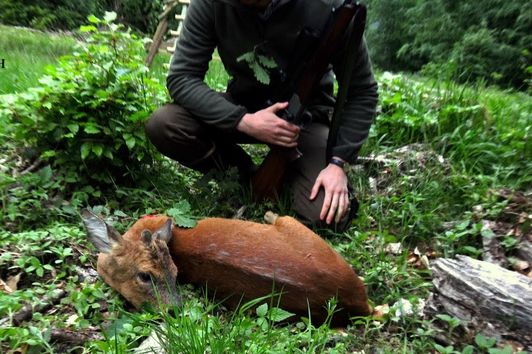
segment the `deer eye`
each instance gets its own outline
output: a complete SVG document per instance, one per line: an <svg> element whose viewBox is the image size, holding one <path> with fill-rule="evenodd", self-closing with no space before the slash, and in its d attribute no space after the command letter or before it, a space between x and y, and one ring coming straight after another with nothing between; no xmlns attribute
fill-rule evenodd
<svg viewBox="0 0 532 354"><path fill-rule="evenodd" d="M137 277L141 282L146 283L151 283L152 279L151 274L146 272L139 272L137 275Z"/></svg>

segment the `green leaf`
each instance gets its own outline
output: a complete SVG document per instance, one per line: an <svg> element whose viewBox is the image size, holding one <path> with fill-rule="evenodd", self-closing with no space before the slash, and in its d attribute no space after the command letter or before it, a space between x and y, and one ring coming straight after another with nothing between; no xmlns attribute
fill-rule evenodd
<svg viewBox="0 0 532 354"><path fill-rule="evenodd" d="M90 25L80 26L80 32L85 33L90 32L94 32L98 29L94 26Z"/></svg>
<svg viewBox="0 0 532 354"><path fill-rule="evenodd" d="M454 353L454 347L452 346L444 347L438 344L434 344L434 348L439 352L442 354L449 354Z"/></svg>
<svg viewBox="0 0 532 354"><path fill-rule="evenodd" d="M103 146L98 144L99 145L93 145L91 148L92 151L96 156L101 157L101 156L103 152Z"/></svg>
<svg viewBox="0 0 532 354"><path fill-rule="evenodd" d="M446 322L448 322L452 321L453 318L451 316L444 314L437 314L436 317Z"/></svg>
<svg viewBox="0 0 532 354"><path fill-rule="evenodd" d="M103 99L107 99L110 95L110 93L108 91L99 89L95 94L96 97Z"/></svg>
<svg viewBox="0 0 532 354"><path fill-rule="evenodd" d="M257 316L261 317L265 317L268 312L268 305L269 304L265 303L256 308L256 312Z"/></svg>
<svg viewBox="0 0 532 354"><path fill-rule="evenodd" d="M190 214L189 216L190 210L190 205L187 200L182 200L173 208L166 210L166 214L173 218L175 223L180 227L188 228L192 228L196 226L197 222Z"/></svg>
<svg viewBox="0 0 532 354"><path fill-rule="evenodd" d="M50 166L49 165L45 167L38 171L38 174L41 180L41 181L46 182L50 181L53 175L53 172Z"/></svg>
<svg viewBox="0 0 532 354"><path fill-rule="evenodd" d="M176 215L174 216L173 217L174 221L177 226L185 228L192 228L196 226L198 222L189 216L183 215Z"/></svg>
<svg viewBox="0 0 532 354"><path fill-rule="evenodd" d="M293 316L294 316L294 314L277 307L272 307L269 313L269 317L271 321L276 322L280 322L285 320Z"/></svg>
<svg viewBox="0 0 532 354"><path fill-rule="evenodd" d="M79 126L80 125L72 123L74 124L68 124L67 127L70 131L71 132L74 134L76 134L79 130Z"/></svg>
<svg viewBox="0 0 532 354"><path fill-rule="evenodd" d="M41 268L37 268L36 270L36 274L40 277L42 277L44 274L44 269L40 267Z"/></svg>
<svg viewBox="0 0 532 354"><path fill-rule="evenodd" d="M270 69L277 68L278 66L274 59L272 57L268 57L263 55L257 55L258 60L259 62L262 66Z"/></svg>
<svg viewBox="0 0 532 354"><path fill-rule="evenodd" d="M98 134L100 133L100 129L95 125L89 123L84 127L84 131L88 134Z"/></svg>
<svg viewBox="0 0 532 354"><path fill-rule="evenodd" d="M267 85L270 83L270 77L268 72L261 66L258 63L254 62L251 66L252 69L254 73L255 78L261 83Z"/></svg>
<svg viewBox="0 0 532 354"><path fill-rule="evenodd" d="M104 156L111 160L113 159L113 152L109 149L105 149L104 154Z"/></svg>
<svg viewBox="0 0 532 354"><path fill-rule="evenodd" d="M128 134L124 134L124 138L127 146L128 147L130 151L131 150L135 147L136 143L136 138Z"/></svg>
<svg viewBox="0 0 532 354"><path fill-rule="evenodd" d="M490 229L489 228L485 228L481 230L481 233L482 237L487 238L492 238L496 236L494 232Z"/></svg>
<svg viewBox="0 0 532 354"><path fill-rule="evenodd" d="M243 54L236 59L238 63L239 62L244 61L250 64L256 61L255 60L254 52L252 51Z"/></svg>
<svg viewBox="0 0 532 354"><path fill-rule="evenodd" d="M473 354L474 352L475 347L471 345L470 345L466 346L466 347L462 349L462 354Z"/></svg>
<svg viewBox="0 0 532 354"><path fill-rule="evenodd" d="M94 15L90 15L89 17L88 15L88 20L89 22L97 24L101 22L101 20L95 16Z"/></svg>
<svg viewBox="0 0 532 354"><path fill-rule="evenodd" d="M104 18L105 22L109 23L115 21L117 17L117 13L115 12L107 12L106 10Z"/></svg>
<svg viewBox="0 0 532 354"><path fill-rule="evenodd" d="M87 158L90 153L91 149L91 144L87 143L83 143L80 149L81 155L81 157L83 160Z"/></svg>
<svg viewBox="0 0 532 354"><path fill-rule="evenodd" d="M481 334L477 334L475 337L475 342L480 348L487 349L491 348L495 345L496 341L496 339L494 338L490 338L486 337Z"/></svg>
<svg viewBox="0 0 532 354"><path fill-rule="evenodd" d="M514 351L510 345L508 345L501 349L497 348L492 348L488 349L488 353L491 354L510 354L514 353Z"/></svg>
<svg viewBox="0 0 532 354"><path fill-rule="evenodd" d="M133 122L142 121L146 119L149 115L149 113L145 111L137 111L136 113L132 114L129 118L129 120Z"/></svg>

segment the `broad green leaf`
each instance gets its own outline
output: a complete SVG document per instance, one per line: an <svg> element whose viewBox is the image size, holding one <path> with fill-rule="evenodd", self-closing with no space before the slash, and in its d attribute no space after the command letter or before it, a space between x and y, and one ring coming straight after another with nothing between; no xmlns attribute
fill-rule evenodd
<svg viewBox="0 0 532 354"><path fill-rule="evenodd" d="M492 348L488 349L488 353L491 354L510 354L514 353L512 346L508 345L505 346L505 347L501 349L497 348ZM524 352L518 352L521 353L526 353Z"/></svg>
<svg viewBox="0 0 532 354"><path fill-rule="evenodd" d="M490 348L494 346L496 342L496 339L494 338L489 338L479 333L475 337L475 343L480 347L486 349Z"/></svg>
<svg viewBox="0 0 532 354"><path fill-rule="evenodd" d="M109 23L115 21L117 17L117 13L115 12L107 12L106 10L104 18L105 22Z"/></svg>
<svg viewBox="0 0 532 354"><path fill-rule="evenodd" d="M490 229L489 228L485 228L481 230L481 233L482 237L487 238L492 238L496 236L494 232Z"/></svg>
<svg viewBox="0 0 532 354"><path fill-rule="evenodd" d="M280 322L285 320L293 316L294 316L294 314L277 307L273 307L269 312L269 317L271 321L276 322Z"/></svg>
<svg viewBox="0 0 532 354"><path fill-rule="evenodd" d="M50 166L49 165L45 167L38 171L38 174L41 179L41 181L45 182L50 181L53 175L53 172Z"/></svg>
<svg viewBox="0 0 532 354"><path fill-rule="evenodd" d="M67 127L70 131L71 132L74 134L76 134L79 130L79 125L77 124L68 124Z"/></svg>
<svg viewBox="0 0 532 354"><path fill-rule="evenodd" d="M149 115L149 113L145 111L137 111L136 113L132 114L129 118L129 120L133 122L142 121Z"/></svg>
<svg viewBox="0 0 532 354"><path fill-rule="evenodd" d="M277 68L278 65L277 64L273 58L262 55L258 55L257 57L259 62L262 66L270 69Z"/></svg>
<svg viewBox="0 0 532 354"><path fill-rule="evenodd" d="M239 62L244 61L250 64L255 61L254 53L252 52L248 52L243 54L236 59L238 63Z"/></svg>
<svg viewBox="0 0 532 354"><path fill-rule="evenodd" d="M261 83L267 85L270 83L270 77L268 72L261 66L258 63L254 62L251 67L254 73L255 78Z"/></svg>
<svg viewBox="0 0 532 354"><path fill-rule="evenodd" d="M474 354L474 351L475 347L471 345L469 345L464 348L463 348L461 353L464 354Z"/></svg>
<svg viewBox="0 0 532 354"><path fill-rule="evenodd" d="M197 222L190 214L189 216L190 209L190 205L187 200L182 200L173 208L166 210L166 214L173 218L176 225L180 227L191 228L196 226Z"/></svg>
<svg viewBox="0 0 532 354"><path fill-rule="evenodd" d="M104 154L104 156L111 160L113 159L113 152L109 149L105 149Z"/></svg>
<svg viewBox="0 0 532 354"><path fill-rule="evenodd" d="M107 99L110 95L110 93L108 91L104 90L98 90L95 94L98 98L105 99Z"/></svg>
<svg viewBox="0 0 532 354"><path fill-rule="evenodd" d="M88 124L88 125L84 127L84 131L88 134L96 134L100 133L100 129L96 126L92 124Z"/></svg>
<svg viewBox="0 0 532 354"><path fill-rule="evenodd" d="M98 29L94 26L90 25L80 26L80 32L84 33L89 32L94 32Z"/></svg>
<svg viewBox="0 0 532 354"><path fill-rule="evenodd" d="M88 18L88 20L89 22L97 24L101 22L101 20L95 16L94 15L90 15Z"/></svg>
<svg viewBox="0 0 532 354"><path fill-rule="evenodd" d="M187 213L191 211L191 207L189 201L185 199L182 199L177 203L176 208L177 208L185 213Z"/></svg>
<svg viewBox="0 0 532 354"><path fill-rule="evenodd" d="M261 317L265 317L268 312L268 304L266 303L263 304L257 307L256 312L257 316Z"/></svg>
<svg viewBox="0 0 532 354"><path fill-rule="evenodd" d="M99 145L93 145L91 149L94 154L100 158L103 152L103 146L98 144Z"/></svg>
<svg viewBox="0 0 532 354"><path fill-rule="evenodd" d="M197 225L197 221L188 216L184 215L175 215L173 217L175 224L179 226L179 227L188 228L192 228L196 226Z"/></svg>
<svg viewBox="0 0 532 354"><path fill-rule="evenodd" d="M124 134L124 139L129 150L131 150L135 147L136 143L136 139L134 137L129 134Z"/></svg>
<svg viewBox="0 0 532 354"><path fill-rule="evenodd" d="M81 157L83 160L87 158L90 153L91 149L91 144L87 143L83 143L80 149L81 155Z"/></svg>

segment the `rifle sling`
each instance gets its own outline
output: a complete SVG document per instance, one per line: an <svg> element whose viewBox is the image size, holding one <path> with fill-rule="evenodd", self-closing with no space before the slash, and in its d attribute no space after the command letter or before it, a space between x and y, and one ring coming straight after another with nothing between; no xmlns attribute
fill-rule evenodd
<svg viewBox="0 0 532 354"><path fill-rule="evenodd" d="M333 113L327 142L326 163L329 161L332 156L332 148L336 141L341 121L341 116L347 96L349 85L352 75L355 62L355 55L361 44L366 20L366 7L359 3L359 8L353 17L353 24L347 44L347 50L343 64L343 74L341 82L339 82L339 89Z"/></svg>

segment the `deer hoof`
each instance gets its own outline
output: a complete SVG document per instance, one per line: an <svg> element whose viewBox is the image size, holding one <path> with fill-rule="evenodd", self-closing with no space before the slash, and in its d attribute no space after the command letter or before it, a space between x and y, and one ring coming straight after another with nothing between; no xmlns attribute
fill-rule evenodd
<svg viewBox="0 0 532 354"><path fill-rule="evenodd" d="M278 214L276 214L271 211L267 211L264 216L264 219L267 224L269 224L274 225L278 217Z"/></svg>

